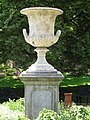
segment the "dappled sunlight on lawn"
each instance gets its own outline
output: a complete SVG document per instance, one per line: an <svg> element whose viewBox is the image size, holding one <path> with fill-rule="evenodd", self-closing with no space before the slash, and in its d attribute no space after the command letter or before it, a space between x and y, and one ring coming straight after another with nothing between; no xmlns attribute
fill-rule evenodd
<svg viewBox="0 0 90 120"><path fill-rule="evenodd" d="M62 82L61 82L60 86L63 87L71 86L71 87L75 86L84 85L88 84L86 85L90 85L90 76L81 76L77 77L77 76L66 75Z"/></svg>

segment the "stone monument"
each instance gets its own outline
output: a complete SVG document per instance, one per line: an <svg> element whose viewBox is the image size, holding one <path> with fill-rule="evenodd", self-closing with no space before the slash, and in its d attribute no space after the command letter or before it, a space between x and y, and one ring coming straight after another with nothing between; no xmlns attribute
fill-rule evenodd
<svg viewBox="0 0 90 120"><path fill-rule="evenodd" d="M23 82L25 86L25 113L31 120L37 116L40 110L41 110L44 108L51 109L57 112L58 112L59 92L59 85L63 78L63 77L62 73L56 70L53 66L48 63L45 56L46 56L46 52L50 50L47 49L47 47L49 47L58 41L61 32L59 29L56 33L56 35L54 35L54 27L56 16L61 14L64 12L61 10L56 8L42 7L33 7L29 8L26 8L21 10L20 12L28 17L29 27L29 35L27 34L26 29L23 29L23 34L26 41L28 43L37 48L35 50L37 53L37 61L33 64L25 71L20 74L20 78Z"/></svg>

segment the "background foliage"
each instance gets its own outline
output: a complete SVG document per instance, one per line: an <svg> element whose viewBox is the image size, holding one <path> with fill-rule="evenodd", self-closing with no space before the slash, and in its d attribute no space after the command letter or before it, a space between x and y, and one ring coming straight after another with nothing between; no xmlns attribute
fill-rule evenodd
<svg viewBox="0 0 90 120"><path fill-rule="evenodd" d="M47 54L47 58L48 60L56 69L64 71L74 71L72 72L81 71L78 73L82 74L88 71L86 70L90 68L90 36L89 32L90 24L89 19L90 21L89 14L89 10L90 12L89 5L89 0L67 0L19 0L0 0L0 12L1 10L0 17L0 63L5 63L9 59L15 61L16 66L25 68L35 62L36 58L36 54L33 50L35 49L32 46L26 43L22 34L22 29L25 28L28 30L28 24L27 17L20 14L20 10L27 7L33 7L37 6L38 7L43 6L54 7L62 9L65 13L62 15L57 17L55 27L55 33L59 28L62 32L62 35L59 40L56 44L49 48L50 50Z"/></svg>

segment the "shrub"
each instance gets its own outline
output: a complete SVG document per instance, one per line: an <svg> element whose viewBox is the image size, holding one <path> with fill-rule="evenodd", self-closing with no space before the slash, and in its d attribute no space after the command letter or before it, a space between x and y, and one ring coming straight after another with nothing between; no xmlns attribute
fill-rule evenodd
<svg viewBox="0 0 90 120"><path fill-rule="evenodd" d="M59 113L58 113L61 118L61 120L90 120L88 119L89 113L86 108L82 106L78 106L75 104L72 105L72 107L67 106L69 107L65 107L63 102L62 102L60 103L59 104Z"/></svg>
<svg viewBox="0 0 90 120"><path fill-rule="evenodd" d="M6 102L2 104L0 104L0 120L27 120L29 119L25 116L24 111L24 101L21 99L17 100L15 103L15 100L9 100L9 102Z"/></svg>
<svg viewBox="0 0 90 120"><path fill-rule="evenodd" d="M41 112L40 110L39 116L35 119L38 120L60 120L60 116L55 112L51 110L48 110L44 108Z"/></svg>
<svg viewBox="0 0 90 120"><path fill-rule="evenodd" d="M17 101L9 99L9 101L3 103L3 105L7 106L8 108L9 106L9 109L14 111L15 110L19 110L17 111L24 112L25 111L24 102L25 102L24 99L20 98L21 99L15 100Z"/></svg>
<svg viewBox="0 0 90 120"><path fill-rule="evenodd" d="M59 109L58 113L55 112L51 110L45 109L45 108L41 111L39 113L38 117L35 119L33 120L90 120L90 114L89 116L90 108L90 107L76 106L78 105L73 104L72 107L65 107L63 102L59 103ZM9 100L9 102L5 102L2 104L0 104L0 120L30 120L25 116L24 112L25 108L24 107L24 100L22 99L18 99L20 100Z"/></svg>
<svg viewBox="0 0 90 120"><path fill-rule="evenodd" d="M51 110L44 109L41 111L40 112L37 118L35 119L38 120L90 120L89 113L85 107L81 106L76 106L74 103L72 107L65 107L63 102L62 102L60 103L59 104L59 109L58 114L55 112Z"/></svg>

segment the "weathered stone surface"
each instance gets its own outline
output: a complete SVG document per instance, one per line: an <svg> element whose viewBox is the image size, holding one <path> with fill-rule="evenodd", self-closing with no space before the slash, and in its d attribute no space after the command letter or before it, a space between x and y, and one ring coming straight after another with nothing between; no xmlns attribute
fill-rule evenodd
<svg viewBox="0 0 90 120"><path fill-rule="evenodd" d="M25 71L20 74L20 78L23 82L25 85L25 112L26 114L31 120L38 115L39 111L43 109L44 108L51 109L57 112L58 110L58 105L59 97L58 93L59 93L58 87L60 82L62 81L63 77L62 73L57 71L53 66L48 63L45 57L48 50L46 47L48 47L52 45L57 42L59 37L61 33L61 32L59 29L56 33L56 35L54 35L54 25L56 17L56 16L61 14L64 12L61 10L56 8L40 7L35 7L33 8L28 8L21 10L21 13L27 15L29 23L29 35L27 35L26 29L23 29L23 34L27 43L31 44L32 46L37 47L39 47L34 50L37 52L37 61L33 64Z"/></svg>
<svg viewBox="0 0 90 120"><path fill-rule="evenodd" d="M34 7L30 8L26 8L22 10L21 9L21 13L27 15L29 23L29 35L27 35L26 29L23 29L23 32L26 42L30 44L35 47L48 47L52 45L57 42L59 37L61 33L61 32L62 31L58 30L55 36L54 33L54 27L56 16L61 14L64 12L61 10L56 8L40 7Z"/></svg>
<svg viewBox="0 0 90 120"><path fill-rule="evenodd" d="M59 85L59 80L58 78L58 82L53 81L53 83L48 83L46 82L47 84L48 85L44 84L45 80L44 82L42 78L42 80L43 84L40 85L40 82L36 81L34 81L34 85L32 82L32 85L25 84L25 111L27 116L32 120L34 118L32 117L37 117L38 113L44 108L51 109L57 112L58 112L58 107L59 97L58 92L59 94L58 83ZM48 77L47 80L48 81L49 81ZM54 85L51 85L52 84Z"/></svg>
<svg viewBox="0 0 90 120"><path fill-rule="evenodd" d="M44 108L51 109L57 112L58 112L58 107L59 97L58 92L59 94L59 87L58 87L63 78L63 75L62 74L57 72L49 73L50 72L42 73L44 72L40 73L29 73L23 72L20 77L23 82L24 82L25 86L25 111L27 116L32 120L33 117L37 117L38 114L40 110L42 110Z"/></svg>
<svg viewBox="0 0 90 120"><path fill-rule="evenodd" d="M26 41L28 43L35 47L39 47L34 50L37 52L37 61L28 68L30 69L27 69L27 72L43 72L41 71L45 72L46 71L51 72L56 71L53 66L49 64L46 60L45 55L46 57L46 52L49 50L45 47L48 47L52 45L57 42L61 33L61 32L59 29L56 33L56 35L54 35L54 28L55 20L58 14L59 15L63 13L63 11L61 10L56 8L42 7L33 7L29 8L26 8L22 10L21 9L21 13L26 15L28 17L29 27L29 35L27 35L26 29L23 29L23 34Z"/></svg>
<svg viewBox="0 0 90 120"><path fill-rule="evenodd" d="M37 73L44 72L54 72L58 70L54 69L54 67L48 63L45 57L46 56L46 52L49 51L47 48L36 48L35 50L37 53L37 61L29 67L26 71L28 73L34 73L39 72Z"/></svg>
<svg viewBox="0 0 90 120"><path fill-rule="evenodd" d="M41 72L43 73L26 73L26 71L25 71L23 72L22 72L20 76L19 76L24 83L24 84L33 85L38 85L36 84L41 85L59 85L59 84L62 80L64 77L62 74L63 73L58 72L60 73L53 73L55 72L51 73L47 72L45 73Z"/></svg>

